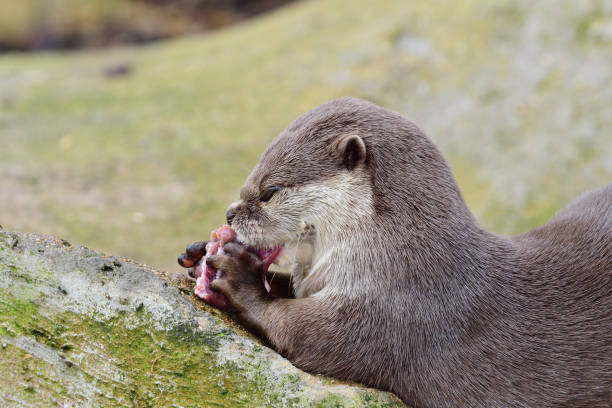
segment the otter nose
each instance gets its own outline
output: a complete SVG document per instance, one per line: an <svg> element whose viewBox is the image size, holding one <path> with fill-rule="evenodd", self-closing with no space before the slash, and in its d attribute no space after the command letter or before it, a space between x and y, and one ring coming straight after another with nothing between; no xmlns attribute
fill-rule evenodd
<svg viewBox="0 0 612 408"><path fill-rule="evenodd" d="M230 209L227 210L226 215L227 224L231 226L232 222L236 215L234 210L230 208Z"/></svg>
<svg viewBox="0 0 612 408"><path fill-rule="evenodd" d="M231 204L230 205L227 210L226 215L227 225L231 225L234 218L235 218L237 211L238 208L242 202L242 199Z"/></svg>

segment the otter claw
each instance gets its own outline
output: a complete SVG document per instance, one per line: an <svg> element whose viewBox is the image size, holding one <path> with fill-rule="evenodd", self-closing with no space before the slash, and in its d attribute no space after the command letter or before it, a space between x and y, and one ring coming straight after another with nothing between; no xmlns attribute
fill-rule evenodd
<svg viewBox="0 0 612 408"><path fill-rule="evenodd" d="M179 264L181 266L185 268L189 268L193 267L195 263L187 254L183 253L178 257L177 261Z"/></svg>
<svg viewBox="0 0 612 408"><path fill-rule="evenodd" d="M192 243L189 247L186 248L186 252L187 256L193 260L198 260L203 257L206 252L206 246L207 242L205 241L199 241L201 242L196 242Z"/></svg>

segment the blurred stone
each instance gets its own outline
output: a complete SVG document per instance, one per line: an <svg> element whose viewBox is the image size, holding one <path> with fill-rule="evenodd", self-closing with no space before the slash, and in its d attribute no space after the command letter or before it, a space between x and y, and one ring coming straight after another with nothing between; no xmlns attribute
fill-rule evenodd
<svg viewBox="0 0 612 408"><path fill-rule="evenodd" d="M606 18L597 20L592 23L589 27L588 31L588 35L591 39L604 42L612 42L612 17Z"/></svg>
<svg viewBox="0 0 612 408"><path fill-rule="evenodd" d="M104 67L104 74L108 77L119 77L131 75L133 71L133 65L129 62L117 62Z"/></svg>
<svg viewBox="0 0 612 408"><path fill-rule="evenodd" d="M401 35L396 41L395 45L397 49L403 52L413 55L421 57L426 57L434 55L435 51L433 46L431 42L426 38L407 35Z"/></svg>

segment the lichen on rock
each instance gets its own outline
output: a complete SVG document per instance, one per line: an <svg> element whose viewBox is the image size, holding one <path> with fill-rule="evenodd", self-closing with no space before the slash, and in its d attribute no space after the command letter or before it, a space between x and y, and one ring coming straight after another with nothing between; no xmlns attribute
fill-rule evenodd
<svg viewBox="0 0 612 408"><path fill-rule="evenodd" d="M0 372L3 378L0 384L0 406L87 406L190 407L203 406L252 407L328 406L351 407L399 407L404 405L390 394L305 373L246 333L222 314L210 308L194 298L187 283L179 277L147 268L132 261L106 255L50 236L0 231Z"/></svg>

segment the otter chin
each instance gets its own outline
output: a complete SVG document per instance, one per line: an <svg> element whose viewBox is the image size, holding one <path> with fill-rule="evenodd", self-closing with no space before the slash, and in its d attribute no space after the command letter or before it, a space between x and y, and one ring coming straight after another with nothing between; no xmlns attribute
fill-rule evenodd
<svg viewBox="0 0 612 408"><path fill-rule="evenodd" d="M206 257L206 265L224 272L210 281L210 292L225 297L238 321L301 369L390 391L412 407L612 407L612 189L612 184L582 194L545 224L518 236L503 236L483 229L467 207L447 162L424 132L402 115L358 99L341 98L322 105L294 120L265 150L240 191L240 198L227 209L227 220L237 238L221 246L223 251ZM180 265L192 269L206 254L206 242L195 242L179 258Z"/></svg>
<svg viewBox="0 0 612 408"><path fill-rule="evenodd" d="M270 276L272 280L276 279L287 283L284 292L293 291L294 289L292 284L295 279L300 279L308 275L314 255L314 248L315 230L314 226L306 224L303 220L297 226L292 235L291 240L283 241L266 242L265 240L252 240L249 234L249 230L244 231L239 223L234 223L234 229L236 232L238 241L243 243L260 257L264 264L265 270ZM265 231L263 235L265 238Z"/></svg>

